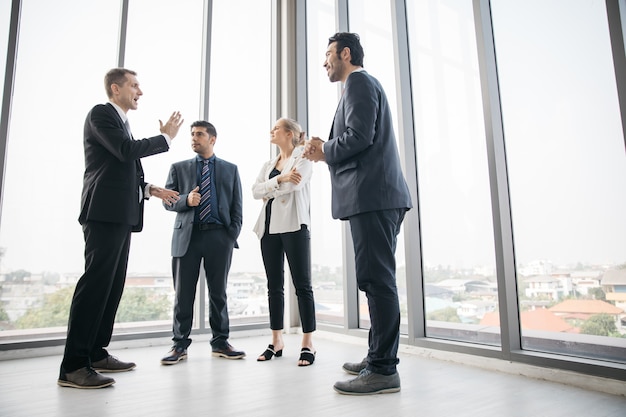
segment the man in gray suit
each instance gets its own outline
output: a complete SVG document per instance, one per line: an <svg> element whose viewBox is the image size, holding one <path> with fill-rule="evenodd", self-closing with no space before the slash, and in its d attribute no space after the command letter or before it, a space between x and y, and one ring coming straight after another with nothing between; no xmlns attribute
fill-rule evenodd
<svg viewBox="0 0 626 417"><path fill-rule="evenodd" d="M324 66L331 82L344 82L344 90L336 111L329 140L325 142L315 136L308 142L305 152L309 160L324 161L329 165L332 188L332 217L349 221L355 253L357 287L367 294L371 324L367 357L358 363L346 363L343 367L346 372L359 375L355 379L337 382L333 389L342 394L362 395L400 392L400 379L397 371L400 315L395 273L395 252L398 234L405 214L412 206L410 194L402 172L387 98L379 82L363 70L363 49L358 35L351 33L337 33L329 39Z"/></svg>
<svg viewBox="0 0 626 417"><path fill-rule="evenodd" d="M187 349L193 340L189 339L193 321L193 307L201 262L203 260L210 300L209 321L213 336L210 342L213 356L235 359L243 358L245 353L234 349L228 342L229 332L229 322L226 290L233 249L238 246L237 241L242 225L242 195L240 179L237 166L215 156L214 150L217 134L215 127L206 121L197 121L191 124L191 145L197 157L172 164L166 183L166 188L178 191L181 198L170 206L164 205L165 209L177 212L172 239L172 266L175 294L175 303L173 315L173 348L160 362L165 365L175 364L187 357Z"/></svg>

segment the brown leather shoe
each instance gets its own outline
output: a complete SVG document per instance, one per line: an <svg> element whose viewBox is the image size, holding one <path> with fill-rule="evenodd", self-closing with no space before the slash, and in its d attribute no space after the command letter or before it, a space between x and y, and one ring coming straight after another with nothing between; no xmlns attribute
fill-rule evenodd
<svg viewBox="0 0 626 417"><path fill-rule="evenodd" d="M187 358L187 350L181 347L174 346L170 352L166 356L161 359L161 364L166 365L172 365L178 363L178 362Z"/></svg>
<svg viewBox="0 0 626 417"><path fill-rule="evenodd" d="M91 389L104 388L113 385L116 381L112 378L106 377L97 373L92 367L84 367L72 372L67 373L63 370L61 370L59 378L57 382L59 386L83 389Z"/></svg>
<svg viewBox="0 0 626 417"><path fill-rule="evenodd" d="M226 344L220 347L212 347L212 356L221 357L228 359L238 359L242 358L246 356L245 352L235 350L228 342Z"/></svg>
<svg viewBox="0 0 626 417"><path fill-rule="evenodd" d="M105 373L122 372L129 371L135 368L136 364L132 362L123 362L113 356L109 355L101 360L91 363L93 369L99 372Z"/></svg>

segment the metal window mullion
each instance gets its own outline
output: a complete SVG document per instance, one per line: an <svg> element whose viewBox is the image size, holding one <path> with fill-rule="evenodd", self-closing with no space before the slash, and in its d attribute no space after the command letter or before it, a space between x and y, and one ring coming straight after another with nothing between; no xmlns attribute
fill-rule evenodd
<svg viewBox="0 0 626 417"><path fill-rule="evenodd" d="M413 344L416 338L425 337L425 325L423 279L423 268L421 248L421 235L419 209L416 148L412 94L408 28L406 4L405 0L391 0L392 14L392 26L396 75L396 90L398 113L398 134L399 144L405 176L412 197L413 209L407 213L404 223L404 236L406 267L406 279L408 319L408 335L409 343Z"/></svg>
<svg viewBox="0 0 626 417"><path fill-rule="evenodd" d="M493 220L499 307L502 356L507 359L511 357L511 352L521 350L521 341L518 298L517 291L513 233L505 145L495 47L489 0L473 0L473 5L483 106Z"/></svg>
<svg viewBox="0 0 626 417"><path fill-rule="evenodd" d="M626 31L626 0L606 0L606 5L609 31L612 54L615 72L616 83L619 107L622 125L622 131L625 145L626 147L626 51L626 40L624 36Z"/></svg>
<svg viewBox="0 0 626 417"><path fill-rule="evenodd" d="M121 3L119 32L118 47L117 66L121 68L125 65L126 46L127 38L128 18L129 4L129 0L122 0Z"/></svg>
<svg viewBox="0 0 626 417"><path fill-rule="evenodd" d="M0 168L0 216L2 212L2 205L4 190L4 179L6 167L6 158L8 143L8 136L14 85L17 55L19 33L19 29L21 18L21 0L13 0L12 3L10 19L4 82L2 104L0 115L0 162L2 165Z"/></svg>
<svg viewBox="0 0 626 417"><path fill-rule="evenodd" d="M348 330L359 328L359 305L358 288L356 282L356 273L353 242L352 242L349 222L342 220L341 234L342 232L342 246L343 250L342 257L343 294L344 306L344 328ZM335 4L336 28L337 32L349 31L348 10L348 0L336 0ZM339 101L341 89L340 83L337 83L337 98Z"/></svg>
<svg viewBox="0 0 626 417"><path fill-rule="evenodd" d="M211 46L212 20L213 0L204 0L202 51L203 57L201 58L202 66L201 78L200 117L203 120L209 120L210 81L211 59ZM204 270L204 259L201 263L199 278L198 289L196 296L197 301L196 303L198 310L197 314L198 320L198 327L200 331L208 330L211 327L207 325L206 314L207 306L205 296L207 289L205 268Z"/></svg>

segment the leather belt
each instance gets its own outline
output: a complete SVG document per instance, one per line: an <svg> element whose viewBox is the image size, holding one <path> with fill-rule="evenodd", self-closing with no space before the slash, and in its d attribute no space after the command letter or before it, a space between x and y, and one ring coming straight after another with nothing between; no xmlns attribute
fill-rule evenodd
<svg viewBox="0 0 626 417"><path fill-rule="evenodd" d="M220 229L224 227L223 225L214 223L195 223L193 227L200 231L213 230Z"/></svg>

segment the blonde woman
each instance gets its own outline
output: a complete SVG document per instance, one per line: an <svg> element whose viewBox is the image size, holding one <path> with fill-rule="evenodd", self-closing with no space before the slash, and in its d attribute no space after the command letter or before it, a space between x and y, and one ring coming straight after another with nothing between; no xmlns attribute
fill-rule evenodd
<svg viewBox="0 0 626 417"><path fill-rule="evenodd" d="M278 155L264 164L253 186L253 195L255 199L263 200L263 206L254 229L260 241L262 255L267 278L270 325L272 332L272 342L264 352L258 357L257 361L270 361L274 356L281 357L283 352L284 344L282 333L284 326L284 260L286 255L297 297L303 335L298 366L308 366L314 363L316 353L312 341L312 334L316 328L314 298L311 281L310 229L310 194L309 185L312 172L312 162L301 157L304 147L304 133L297 122L288 118L280 118L270 132L270 142L276 145L280 151Z"/></svg>

